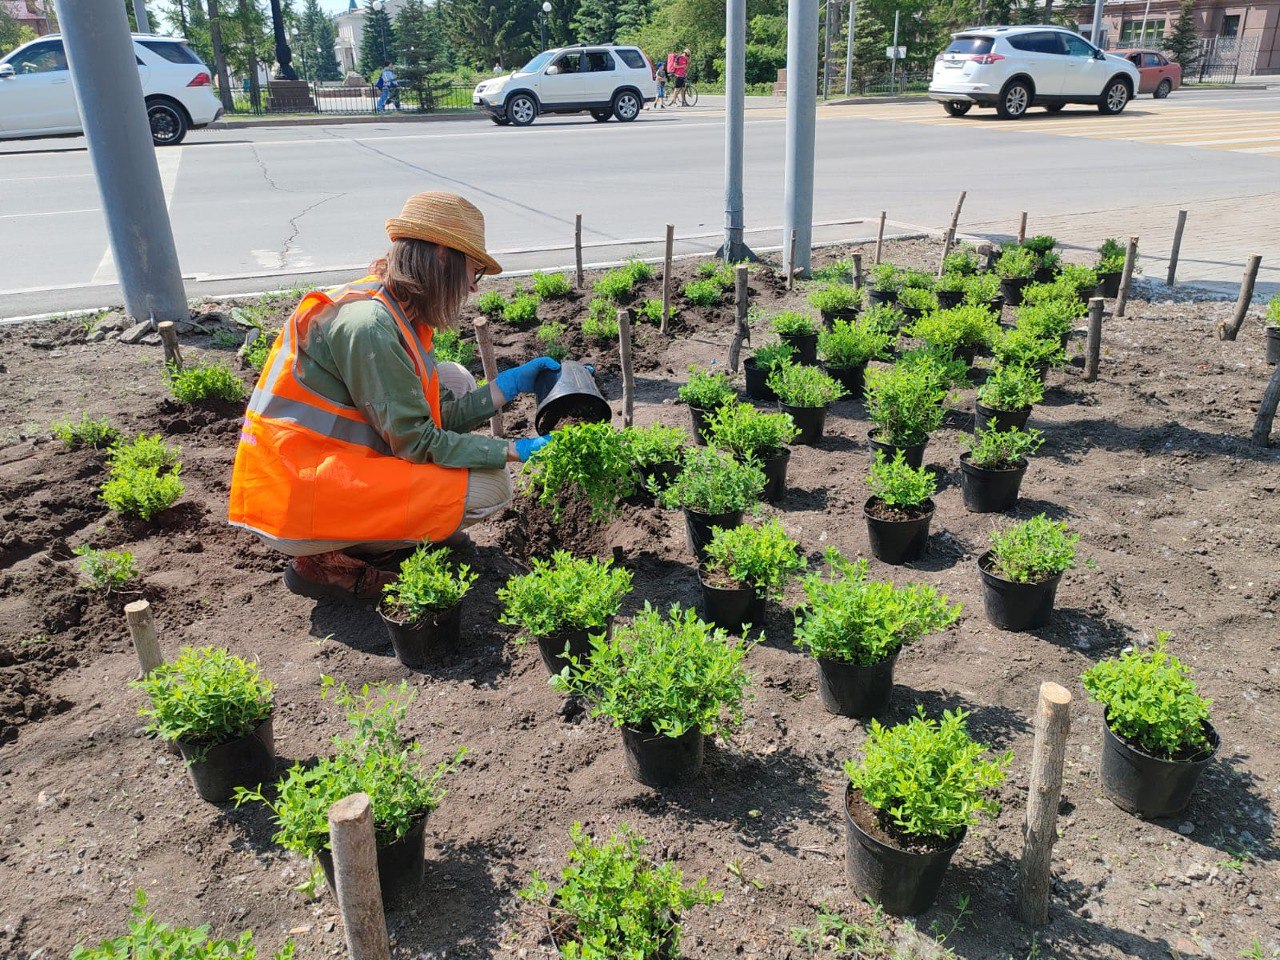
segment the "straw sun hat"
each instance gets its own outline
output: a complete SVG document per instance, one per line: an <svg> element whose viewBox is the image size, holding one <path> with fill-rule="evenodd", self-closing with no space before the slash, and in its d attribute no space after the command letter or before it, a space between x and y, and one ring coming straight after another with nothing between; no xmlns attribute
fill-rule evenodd
<svg viewBox="0 0 1280 960"><path fill-rule="evenodd" d="M405 203L399 216L386 221L387 235L393 240L409 238L440 244L459 251L483 266L485 274L500 274L502 269L496 260L486 252L484 234L484 217L478 208L458 195L442 192L424 192L411 197Z"/></svg>

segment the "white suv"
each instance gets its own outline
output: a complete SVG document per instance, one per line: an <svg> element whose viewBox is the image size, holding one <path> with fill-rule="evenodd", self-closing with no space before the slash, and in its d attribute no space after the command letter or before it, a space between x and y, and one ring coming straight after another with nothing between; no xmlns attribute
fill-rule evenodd
<svg viewBox="0 0 1280 960"><path fill-rule="evenodd" d="M0 139L11 139L80 134L82 127L61 36L48 35L19 47L0 61ZM133 35L133 44L154 143L158 146L180 143L190 128L202 127L216 120L222 113L221 103L213 92L211 71L181 39L146 35Z"/></svg>
<svg viewBox="0 0 1280 960"><path fill-rule="evenodd" d="M1140 74L1126 59L1110 56L1070 30L1046 26L977 28L956 33L946 51L936 58L929 96L942 103L950 116L961 117L975 105L995 108L1002 119L1020 119L1032 105L1055 113L1069 103L1095 104L1103 114L1119 114L1139 88Z"/></svg>
<svg viewBox="0 0 1280 960"><path fill-rule="evenodd" d="M515 73L480 82L473 92L473 105L501 125L527 126L541 113L572 113L588 111L596 121L604 122L613 117L623 122L634 121L646 103L656 99L657 90L652 64L637 47L579 45L542 52Z"/></svg>

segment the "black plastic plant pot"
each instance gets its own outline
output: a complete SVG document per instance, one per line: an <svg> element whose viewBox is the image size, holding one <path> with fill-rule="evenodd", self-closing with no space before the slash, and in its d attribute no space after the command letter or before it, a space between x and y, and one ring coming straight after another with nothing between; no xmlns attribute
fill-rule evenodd
<svg viewBox="0 0 1280 960"><path fill-rule="evenodd" d="M893 290L883 290L870 289L868 292L868 299L870 304L875 305L882 305L889 306L895 304L897 297L897 291Z"/></svg>
<svg viewBox="0 0 1280 960"><path fill-rule="evenodd" d="M652 732L623 727L621 732L628 771L633 778L646 786L657 787L673 786L694 779L701 770L704 757L704 734L696 726L678 737L665 737Z"/></svg>
<svg viewBox="0 0 1280 960"><path fill-rule="evenodd" d="M877 663L866 665L818 657L818 691L824 708L830 713L848 717L863 718L883 714L887 709L891 698L894 670L898 654L896 653Z"/></svg>
<svg viewBox="0 0 1280 960"><path fill-rule="evenodd" d="M847 392L847 399L861 400L864 392L866 363L855 366L832 366L824 363L824 371L843 386Z"/></svg>
<svg viewBox="0 0 1280 960"><path fill-rule="evenodd" d="M935 509L933 500L926 500L920 515L908 519L896 520L882 519L871 514L870 509L878 498L872 497L863 505L871 550L875 557L885 563L899 565L918 560L923 556L927 547L930 525Z"/></svg>
<svg viewBox="0 0 1280 960"><path fill-rule="evenodd" d="M379 612L386 627L396 656L404 666L411 668L420 668L440 659L442 655L456 652L459 645L461 620L461 601L452 607L428 614L416 621L401 622L391 617L380 607Z"/></svg>
<svg viewBox="0 0 1280 960"><path fill-rule="evenodd" d="M793 348L793 362L806 365L817 365L817 352L818 334L795 334L789 335L785 334L779 335L782 341Z"/></svg>
<svg viewBox="0 0 1280 960"><path fill-rule="evenodd" d="M785 498L787 490L787 471L791 453L789 449L783 448L767 458L759 461L767 481L761 495L763 501L773 504L781 503Z"/></svg>
<svg viewBox="0 0 1280 960"><path fill-rule="evenodd" d="M1013 508L1018 499L1020 487L1027 468L1027 462L1024 458L1017 468L999 470L982 468L972 463L970 452L960 456L962 494L964 505L970 513L990 513L1003 512Z"/></svg>
<svg viewBox="0 0 1280 960"><path fill-rule="evenodd" d="M1266 330L1266 362L1273 365L1280 364L1280 327L1268 327Z"/></svg>
<svg viewBox="0 0 1280 960"><path fill-rule="evenodd" d="M1031 406L1016 410L1001 410L984 406L981 402L976 402L974 421L976 433L987 429L989 424L994 423L997 429L1001 431L1007 431L1013 428L1024 429L1031 411Z"/></svg>
<svg viewBox="0 0 1280 960"><path fill-rule="evenodd" d="M700 568L699 577L703 593L703 609L709 622L730 633L737 634L748 624L757 627L763 627L765 602L751 586L722 587L707 583L704 571Z"/></svg>
<svg viewBox="0 0 1280 960"><path fill-rule="evenodd" d="M1032 281L1028 278L1009 278L1000 280L1000 290L1005 304L1012 307L1020 306L1022 303L1023 291Z"/></svg>
<svg viewBox="0 0 1280 960"><path fill-rule="evenodd" d="M988 550L979 557L978 566L983 586L984 611L988 620L999 629L1014 632L1030 631L1045 626L1051 618L1061 573L1036 583L1020 583L1003 578L991 571L992 553Z"/></svg>
<svg viewBox="0 0 1280 960"><path fill-rule="evenodd" d="M581 363L567 359L560 362L560 371L545 370L535 379L535 393L537 404L534 422L536 433L547 436L562 420L573 419L588 422L609 422L612 417L611 408L602 395L591 372Z"/></svg>
<svg viewBox="0 0 1280 960"><path fill-rule="evenodd" d="M825 329L830 330L833 328L836 321L844 321L852 323L857 319L859 312L858 307L852 307L835 310L820 310L820 315Z"/></svg>
<svg viewBox="0 0 1280 960"><path fill-rule="evenodd" d="M273 779L276 767L272 717L268 717L248 734L213 746L182 741L176 742L179 753L187 764L187 771L200 798L212 803L223 803L231 799L237 787L254 787Z"/></svg>
<svg viewBox="0 0 1280 960"><path fill-rule="evenodd" d="M908 306L899 302L897 307L908 321L912 322L920 320L924 315L924 310L914 307Z"/></svg>
<svg viewBox="0 0 1280 960"><path fill-rule="evenodd" d="M939 290L934 292L938 300L940 309L950 309L959 306L963 300L964 292L959 290Z"/></svg>
<svg viewBox="0 0 1280 960"><path fill-rule="evenodd" d="M852 814L851 799L855 792L851 785L845 788L844 815L846 827L846 876L850 884L859 895L879 902L887 913L902 916L913 916L928 910L936 900L952 856L963 841L966 829L954 843L939 849L922 852L913 852L884 842L867 832Z"/></svg>
<svg viewBox="0 0 1280 960"><path fill-rule="evenodd" d="M876 451L881 451L884 455L885 459L890 461L894 459L899 451L903 454L904 461L907 465L919 470L922 466L925 449L928 443L928 439L918 444L910 445L897 445L884 442L878 439L879 429L874 427L868 434L868 440L873 460Z"/></svg>
<svg viewBox="0 0 1280 960"><path fill-rule="evenodd" d="M765 402L777 400L776 394L768 385L767 380L769 372L758 365L754 357L749 357L743 361L743 368L745 384L745 392L750 399Z"/></svg>
<svg viewBox="0 0 1280 960"><path fill-rule="evenodd" d="M826 417L826 407L796 407L779 401L779 409L792 417L799 432L791 443L810 446L816 446L823 437Z"/></svg>
<svg viewBox="0 0 1280 960"><path fill-rule="evenodd" d="M1103 792L1116 806L1131 814L1146 818L1173 817L1185 809L1202 774L1217 752L1221 741L1214 728L1206 722L1204 731L1211 746L1210 752L1201 758L1188 761L1177 761L1158 758L1122 739L1104 721L1100 776Z"/></svg>
<svg viewBox="0 0 1280 960"><path fill-rule="evenodd" d="M1057 274L1057 270L1052 267L1041 266L1036 268L1035 272L1032 279L1036 283L1044 284L1053 282Z"/></svg>
<svg viewBox="0 0 1280 960"><path fill-rule="evenodd" d="M1118 271L1114 272L1101 272L1097 274L1098 280L1096 291L1097 296L1107 298L1114 298L1118 297L1122 273Z"/></svg>
<svg viewBox="0 0 1280 960"><path fill-rule="evenodd" d="M988 302L988 306L991 312L998 317L1002 314L1003 309L1006 304L1006 300L1003 294L999 294Z"/></svg>
<svg viewBox="0 0 1280 960"><path fill-rule="evenodd" d="M713 536L713 528L731 529L742 525L744 511L740 510L717 514L705 514L685 508L684 513L689 546L700 565L706 561L705 551Z"/></svg>
<svg viewBox="0 0 1280 960"><path fill-rule="evenodd" d="M695 443L701 446L707 445L706 433L708 429L708 421L713 412L696 407L689 406L691 429Z"/></svg>
<svg viewBox="0 0 1280 960"><path fill-rule="evenodd" d="M421 818L404 836L388 845L376 847L376 855L379 884L384 902L387 906L408 905L423 881L425 870L425 828L430 813ZM324 872L329 888L337 894L332 853L327 847L317 852L317 858Z"/></svg>
<svg viewBox="0 0 1280 960"><path fill-rule="evenodd" d="M961 345L953 349L953 357L964 362L968 366L973 366L977 355L978 349L977 345Z"/></svg>
<svg viewBox="0 0 1280 960"><path fill-rule="evenodd" d="M680 465L674 461L664 461L659 463L644 465L639 470L641 476L643 492L646 496L653 497L650 488L651 484L659 492L666 489L680 472Z"/></svg>
<svg viewBox="0 0 1280 960"><path fill-rule="evenodd" d="M584 628L565 628L553 634L537 637L537 643L543 663L550 675L559 675L565 667L571 666L568 657L573 656L582 664L589 658L591 650L591 635L604 633L607 642L611 638L613 621L610 616L602 627Z"/></svg>

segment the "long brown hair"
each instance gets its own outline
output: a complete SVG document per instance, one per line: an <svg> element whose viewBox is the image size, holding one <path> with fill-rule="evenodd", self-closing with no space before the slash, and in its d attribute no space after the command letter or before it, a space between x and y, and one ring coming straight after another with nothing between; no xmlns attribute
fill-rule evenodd
<svg viewBox="0 0 1280 960"><path fill-rule="evenodd" d="M463 304L469 295L471 279L467 256L460 251L434 243L410 238L394 239L387 254L370 264L370 272L382 280L391 296L398 301L411 321L438 329L457 326Z"/></svg>

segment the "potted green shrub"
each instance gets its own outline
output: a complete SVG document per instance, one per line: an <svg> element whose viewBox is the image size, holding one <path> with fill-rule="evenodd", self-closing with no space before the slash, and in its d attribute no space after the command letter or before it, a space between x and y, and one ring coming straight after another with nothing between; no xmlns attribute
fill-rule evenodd
<svg viewBox="0 0 1280 960"><path fill-rule="evenodd" d="M1098 249L1098 261L1096 266L1097 284L1097 295L1113 299L1118 296L1127 251L1126 247L1115 238L1109 238L1104 240Z"/></svg>
<svg viewBox="0 0 1280 960"><path fill-rule="evenodd" d="M1054 283L1060 285L1071 293L1071 297L1083 305L1087 305L1088 300L1096 295L1100 284L1097 272L1093 269L1084 265L1072 264L1065 264L1060 267Z"/></svg>
<svg viewBox="0 0 1280 960"><path fill-rule="evenodd" d="M1087 305L1077 298L1062 296L1060 290L1055 291L1053 285L1049 285L1045 296L1040 296L1039 291L1046 288L1034 284L1024 292L1024 305L1016 310L1015 328L1041 338L1055 340L1065 349L1068 338L1077 321L1087 314Z"/></svg>
<svg viewBox="0 0 1280 960"><path fill-rule="evenodd" d="M861 763L847 762L844 768L849 780L843 805L846 828L846 874L854 890L896 915L914 915L926 911L935 901L951 858L980 816L995 817L1001 808L994 794L1003 782L1012 753L986 760L987 746L971 739L966 728L967 711L945 711L940 721L926 717L921 707L915 718L889 728L872 719Z"/></svg>
<svg viewBox="0 0 1280 960"><path fill-rule="evenodd" d="M907 332L941 354L961 360L967 365L972 365L978 352L988 349L1000 332L998 323L987 309L979 306L962 305L944 310L937 310L927 313L910 327Z"/></svg>
<svg viewBox="0 0 1280 960"><path fill-rule="evenodd" d="M689 408L694 439L698 445L706 445L705 433L707 418L721 406L738 398L727 374L721 371L709 371L691 367L688 381L677 390L678 396Z"/></svg>
<svg viewBox="0 0 1280 960"><path fill-rule="evenodd" d="M815 446L823 437L827 405L846 395L847 391L840 383L816 367L787 363L774 369L768 379L769 385L777 395L780 409L792 417L798 430L794 442L805 445Z"/></svg>
<svg viewBox="0 0 1280 960"><path fill-rule="evenodd" d="M898 293L897 304L908 320L916 321L928 313L938 309L939 305L938 300L932 289L918 287L904 286Z"/></svg>
<svg viewBox="0 0 1280 960"><path fill-rule="evenodd" d="M824 328L830 329L833 323L839 320L848 321L855 320L859 311L860 295L851 285L840 282L829 282L821 285L811 292L808 297L809 304L819 311Z"/></svg>
<svg viewBox="0 0 1280 960"><path fill-rule="evenodd" d="M1118 658L1101 661L1082 674L1082 682L1091 699L1104 705L1103 737L1100 778L1104 794L1126 812L1148 818L1173 817L1185 809L1203 771L1216 753L1221 740L1209 720L1211 700L1201 697L1187 667L1165 649L1169 633L1158 632L1155 647L1144 652L1129 650Z"/></svg>
<svg viewBox="0 0 1280 960"><path fill-rule="evenodd" d="M934 287L934 292L937 298L938 304L941 309L949 309L958 306L963 302L966 282L970 274L946 271L937 280Z"/></svg>
<svg viewBox="0 0 1280 960"><path fill-rule="evenodd" d="M818 688L823 707L832 714L854 717L867 717L885 712L890 701L895 663L902 648L927 634L945 629L958 618L962 605L949 605L948 599L926 585L897 586L892 583L869 580L867 560L849 561L832 547L825 553L828 575L811 574L804 579L805 603L796 608L795 644L817 661Z"/></svg>
<svg viewBox="0 0 1280 960"><path fill-rule="evenodd" d="M741 631L747 623L762 626L766 601L771 597L778 598L790 578L807 565L797 542L788 535L779 520L773 519L758 526L744 525L729 529L715 529L706 551L706 560L699 569L706 619L733 634Z"/></svg>
<svg viewBox="0 0 1280 960"><path fill-rule="evenodd" d="M655 864L643 854L648 842L624 822L610 838L599 843L584 832L581 824L575 822L570 829L572 845L555 890L535 870L528 885L519 892L520 897L541 907L557 955L575 960L622 960L662 960L680 956L681 916L691 908L720 902L722 893L710 890L705 879L684 887L682 872L670 863Z"/></svg>
<svg viewBox="0 0 1280 960"><path fill-rule="evenodd" d="M497 592L497 599L505 606L499 622L520 627L521 631L514 642L521 647L529 636L537 642L543 663L550 674L557 674L568 667L573 656L584 660L589 654L591 635L603 635L607 641L612 629L613 619L632 586L632 575L629 570L613 567L612 561L577 557L565 551L555 551L550 560L532 559L530 573L511 577Z"/></svg>
<svg viewBox="0 0 1280 960"><path fill-rule="evenodd" d="M893 305L896 301L898 292L901 287L900 271L890 263L881 263L872 267L869 279L868 298L870 305Z"/></svg>
<svg viewBox="0 0 1280 960"><path fill-rule="evenodd" d="M889 335L895 339L898 332L906 323L906 317L897 307L890 304L872 304L861 316L861 322L872 332Z"/></svg>
<svg viewBox="0 0 1280 960"><path fill-rule="evenodd" d="M999 288L1005 303L1010 306L1021 305L1023 289L1033 280L1037 266L1037 257L1031 250L1021 247L1015 247L1004 250L995 265L995 272L1000 280Z"/></svg>
<svg viewBox="0 0 1280 960"><path fill-rule="evenodd" d="M1034 372L1043 385L1047 377L1047 372L1051 366L1060 366L1065 363L1065 352L1060 340L1043 336L1024 328L1016 328L1002 331L992 343L992 353L999 364L1009 366L1020 365Z"/></svg>
<svg viewBox="0 0 1280 960"><path fill-rule="evenodd" d="M396 657L408 668L422 668L443 653L455 651L459 644L462 600L478 577L466 564L454 565L449 562L450 549L423 544L402 562L396 578L384 587L378 610L388 632Z"/></svg>
<svg viewBox="0 0 1280 960"><path fill-rule="evenodd" d="M557 522L562 518L565 506L572 501L588 504L592 522L602 522L616 515L620 502L635 493L638 477L626 437L607 422L573 424L558 428L537 456L527 461L523 469L527 487L541 505L550 507Z"/></svg>
<svg viewBox="0 0 1280 960"><path fill-rule="evenodd" d="M773 402L777 400L777 396L768 385L767 380L769 376L778 365L794 361L795 352L791 345L779 340L763 344L754 351L753 355L743 360L743 368L746 394L750 399L762 402Z"/></svg>
<svg viewBox="0 0 1280 960"><path fill-rule="evenodd" d="M991 371L986 380L977 390L975 405L975 431L985 430L988 425L994 425L1001 430L1025 428L1032 406L1043 399L1043 383L1034 371L1020 364L999 364Z"/></svg>
<svg viewBox="0 0 1280 960"><path fill-rule="evenodd" d="M686 455L679 474L658 498L663 507L683 509L690 548L700 563L704 561L706 545L710 542L713 527L728 528L741 524L745 510L756 502L768 482L757 463L738 461L731 453L710 448L695 448Z"/></svg>
<svg viewBox="0 0 1280 960"><path fill-rule="evenodd" d="M1001 290L1000 276L992 271L966 277L963 286L963 303L987 308L999 318L1005 302Z"/></svg>
<svg viewBox="0 0 1280 960"><path fill-rule="evenodd" d="M995 530L990 535L990 548L977 559L983 586L984 608L988 620L1000 630L1025 631L1043 627L1051 618L1057 588L1063 573L1074 566L1078 535L1069 532L1065 522L1049 520L1044 514Z"/></svg>
<svg viewBox="0 0 1280 960"><path fill-rule="evenodd" d="M1268 304L1265 320L1266 346L1266 359L1268 363L1273 365L1280 364L1280 293L1272 296Z"/></svg>
<svg viewBox="0 0 1280 960"><path fill-rule="evenodd" d="M1031 253L1034 259L1035 269L1034 279L1038 282L1047 283L1054 279L1061 260L1060 256L1054 249L1056 245L1056 238L1048 235L1039 235L1025 239L1019 247Z"/></svg>
<svg viewBox="0 0 1280 960"><path fill-rule="evenodd" d="M1015 427L1003 430L993 425L972 435L964 434L960 436L961 443L970 449L960 457L963 500L967 511L978 513L1001 512L1011 509L1017 502L1021 483L1027 469L1028 459L1043 443L1041 431L1033 429L1026 432Z"/></svg>
<svg viewBox="0 0 1280 960"><path fill-rule="evenodd" d="M818 350L823 362L823 369L845 389L847 395L858 397L862 396L866 366L872 360L884 359L894 338L891 333L881 331L866 320L837 320L819 335ZM880 307L874 309L883 310L892 309Z"/></svg>
<svg viewBox="0 0 1280 960"><path fill-rule="evenodd" d="M594 640L589 660L573 662L574 669L551 678L552 686L590 701L592 716L604 716L621 731L628 771L638 782L659 788L693 779L702 767L705 735L727 735L743 721L743 703L750 678L741 665L750 644L732 640L723 632L700 620L694 612L673 604L666 617L647 604L628 624L615 628L612 643Z"/></svg>
<svg viewBox="0 0 1280 960"><path fill-rule="evenodd" d="M977 250L968 244L961 244L953 249L943 258L942 267L943 275L951 275L966 277L978 274L983 267Z"/></svg>
<svg viewBox="0 0 1280 960"><path fill-rule="evenodd" d="M641 487L650 494L655 495L667 486L678 471L689 436L683 428L655 423L645 427L629 427L622 431L629 455L638 473Z"/></svg>
<svg viewBox="0 0 1280 960"><path fill-rule="evenodd" d="M221 803L231 799L236 788L262 782L275 774L275 756L272 719L274 685L260 674L258 666L212 646L200 648L183 647L175 661L161 664L134 684L149 696L151 706L140 709L139 715L148 719L147 731L160 739L175 744L187 766L188 773L199 795L208 802Z"/></svg>
<svg viewBox="0 0 1280 960"><path fill-rule="evenodd" d="M344 711L352 732L334 739L335 754L312 763L296 763L277 786L274 801L268 800L261 787L236 790L236 805L258 801L272 811L277 829L273 839L286 849L319 862L331 889L335 889L328 817L330 806L353 793L364 793L370 798L379 881L384 903L394 906L408 901L422 881L425 865L425 829L429 815L446 796L441 781L459 765L467 750L463 747L428 774L422 767L420 743L407 744L399 728L414 697L407 684L363 687L358 696L329 676L322 676L322 698L331 698Z"/></svg>
<svg viewBox="0 0 1280 960"><path fill-rule="evenodd" d="M940 426L945 416L945 403L949 392L928 372L914 364L898 362L893 368L869 370L866 375L865 394L868 417L875 425L868 435L872 452L882 451L890 458L900 451L911 466L920 468L930 433Z"/></svg>
<svg viewBox="0 0 1280 960"><path fill-rule="evenodd" d="M792 347L794 354L794 363L802 365L814 365L817 361L818 328L811 316L797 311L783 311L774 315L770 322L774 331L782 341Z"/></svg>
<svg viewBox="0 0 1280 960"><path fill-rule="evenodd" d="M767 481L761 496L766 502L777 503L785 498L787 469L790 457L789 445L799 432L792 417L786 413L769 413L758 410L749 404L735 401L721 407L708 421L708 437L712 445L730 451L740 460L754 462L764 471Z"/></svg>
<svg viewBox="0 0 1280 960"><path fill-rule="evenodd" d="M871 550L875 557L889 564L902 564L918 560L925 552L935 505L931 498L936 489L936 478L930 471L909 465L900 450L890 461L881 450L876 449L867 482L871 495L864 505L864 510Z"/></svg>

